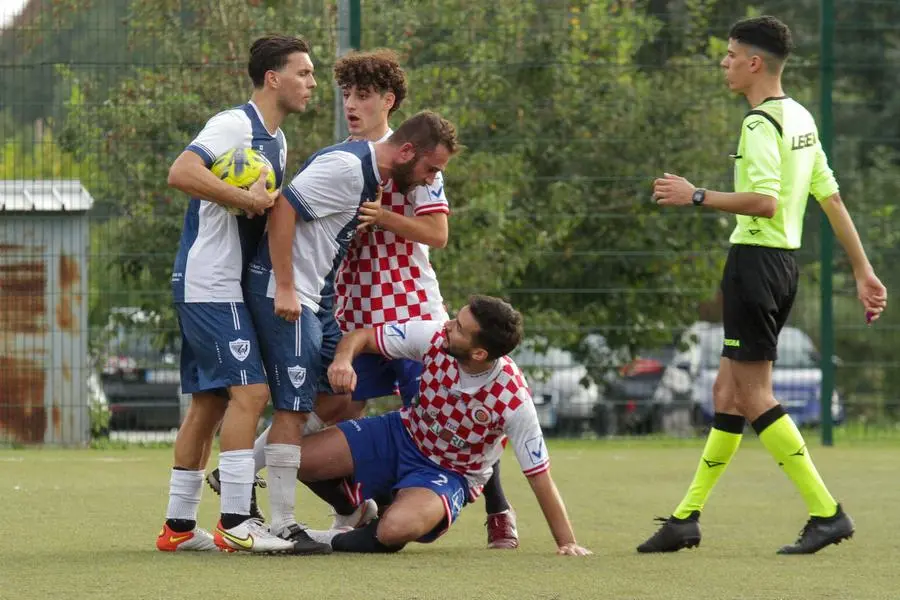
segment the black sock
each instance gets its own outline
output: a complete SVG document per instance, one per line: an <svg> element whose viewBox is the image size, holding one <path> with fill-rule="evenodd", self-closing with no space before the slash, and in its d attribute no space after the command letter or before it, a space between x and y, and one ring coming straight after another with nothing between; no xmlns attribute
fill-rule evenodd
<svg viewBox="0 0 900 600"><path fill-rule="evenodd" d="M196 521L187 519L167 519L166 524L171 530L178 533L182 533L192 531L196 526Z"/></svg>
<svg viewBox="0 0 900 600"><path fill-rule="evenodd" d="M251 517L248 515L226 513L221 513L220 519L223 529L230 529L239 525Z"/></svg>
<svg viewBox="0 0 900 600"><path fill-rule="evenodd" d="M332 540L331 544L334 551L341 552L374 553L392 553L400 550L406 545L394 546L387 546L383 544L378 540L376 535L379 519L374 519L364 527L336 535Z"/></svg>
<svg viewBox="0 0 900 600"><path fill-rule="evenodd" d="M488 515L500 513L510 509L510 506L506 498L501 484L500 475L500 463L498 460L493 467L493 472L490 478L483 488L483 493L485 500L486 511Z"/></svg>
<svg viewBox="0 0 900 600"><path fill-rule="evenodd" d="M352 503L345 492L342 478L311 482L303 482L307 487L321 499L334 508L335 512L339 515L343 516L347 516L351 514L356 510L356 506Z"/></svg>

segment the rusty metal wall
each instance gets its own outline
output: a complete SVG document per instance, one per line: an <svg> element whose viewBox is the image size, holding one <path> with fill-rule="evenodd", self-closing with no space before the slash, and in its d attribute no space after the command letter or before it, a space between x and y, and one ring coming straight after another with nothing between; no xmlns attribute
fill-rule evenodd
<svg viewBox="0 0 900 600"><path fill-rule="evenodd" d="M89 442L89 420L86 382L89 372L87 309L87 269L88 219L84 213L0 213L0 443L35 443L82 444Z"/></svg>

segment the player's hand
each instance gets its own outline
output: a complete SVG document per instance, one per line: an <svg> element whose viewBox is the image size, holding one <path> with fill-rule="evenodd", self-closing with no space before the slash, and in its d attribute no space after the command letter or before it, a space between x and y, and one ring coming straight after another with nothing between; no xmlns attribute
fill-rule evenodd
<svg viewBox="0 0 900 600"><path fill-rule="evenodd" d="M274 203L280 194L280 190L269 192L266 187L266 180L268 173L268 167L263 166L260 170L260 174L257 180L249 187L250 197L250 205L246 211L248 216L263 215Z"/></svg>
<svg viewBox="0 0 900 600"><path fill-rule="evenodd" d="M584 556L591 555L594 553L586 548L580 546L576 543L570 543L559 547L556 554L563 556Z"/></svg>
<svg viewBox="0 0 900 600"><path fill-rule="evenodd" d="M327 373L329 382L336 393L348 393L354 391L357 383L357 376L350 361L335 359L329 367Z"/></svg>
<svg viewBox="0 0 900 600"><path fill-rule="evenodd" d="M874 273L870 271L856 279L858 296L866 312L866 318L867 324L877 320L885 309L887 304L887 291L884 285Z"/></svg>
<svg viewBox="0 0 900 600"><path fill-rule="evenodd" d="M375 199L371 201L367 201L362 203L359 210L359 223L357 227L357 232L363 232L369 230L370 228L379 224L383 213L382 198L383 188L379 184Z"/></svg>
<svg viewBox="0 0 900 600"><path fill-rule="evenodd" d="M668 173L664 173L664 177L656 179L653 184L653 199L660 205L683 206L692 204L692 195L697 188L686 179L677 175Z"/></svg>
<svg viewBox="0 0 900 600"><path fill-rule="evenodd" d="M276 315L290 322L297 321L302 310L295 291L293 287L287 288L276 287L274 302L274 310Z"/></svg>

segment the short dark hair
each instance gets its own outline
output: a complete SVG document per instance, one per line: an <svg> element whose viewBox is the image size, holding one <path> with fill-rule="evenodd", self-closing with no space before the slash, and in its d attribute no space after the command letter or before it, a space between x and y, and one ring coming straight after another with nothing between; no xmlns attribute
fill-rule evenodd
<svg viewBox="0 0 900 600"><path fill-rule="evenodd" d="M426 110L418 113L405 121L393 132L388 141L397 147L408 142L414 145L417 152L432 152L437 146L442 144L446 146L451 155L457 153L461 148L455 126L450 122L434 112Z"/></svg>
<svg viewBox="0 0 900 600"><path fill-rule="evenodd" d="M266 72L280 70L286 65L290 55L296 53L310 53L310 48L307 42L301 38L279 35L268 35L260 38L253 42L249 50L248 73L256 89L264 86Z"/></svg>
<svg viewBox="0 0 900 600"><path fill-rule="evenodd" d="M473 343L487 351L489 360L493 360L510 353L521 343L523 336L523 319L521 314L513 308L510 304L499 298L481 295L472 295L468 301L468 306L479 327L479 331L474 337Z"/></svg>
<svg viewBox="0 0 900 600"><path fill-rule="evenodd" d="M744 44L756 47L773 55L782 61L786 59L794 48L791 33L789 27L774 16L761 16L741 20L734 24L729 31L729 38Z"/></svg>
<svg viewBox="0 0 900 600"><path fill-rule="evenodd" d="M395 100L389 114L397 110L407 95L407 77L400 65L397 53L389 49L378 49L366 52L354 52L344 56L335 63L334 70L334 77L336 82L341 89L355 86L359 89L372 89L383 95L388 92L394 93Z"/></svg>

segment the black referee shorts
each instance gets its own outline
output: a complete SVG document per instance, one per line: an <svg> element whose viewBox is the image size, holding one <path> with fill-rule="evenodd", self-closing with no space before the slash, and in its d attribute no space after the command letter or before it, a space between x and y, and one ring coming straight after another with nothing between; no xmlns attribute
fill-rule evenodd
<svg viewBox="0 0 900 600"><path fill-rule="evenodd" d="M783 249L745 245L734 245L730 248L722 278L724 341L722 357L740 361L775 361L777 357L777 343L779 334L786 322L796 295L799 274L793 251Z"/></svg>

